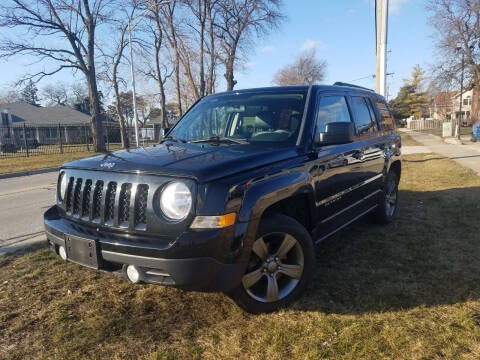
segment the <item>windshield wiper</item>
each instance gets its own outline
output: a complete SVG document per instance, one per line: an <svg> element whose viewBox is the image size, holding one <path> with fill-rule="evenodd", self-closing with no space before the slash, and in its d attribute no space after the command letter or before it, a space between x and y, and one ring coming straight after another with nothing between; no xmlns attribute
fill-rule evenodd
<svg viewBox="0 0 480 360"><path fill-rule="evenodd" d="M168 140L175 142L187 143L186 142L185 140L176 138L172 136L168 136L164 138L163 138L161 142L159 143L162 143Z"/></svg>
<svg viewBox="0 0 480 360"><path fill-rule="evenodd" d="M225 142L229 142L237 144L245 144L247 140L243 139L239 139L226 137L220 136L211 136L211 137L195 140L188 141L191 143L214 142L218 142L216 143Z"/></svg>

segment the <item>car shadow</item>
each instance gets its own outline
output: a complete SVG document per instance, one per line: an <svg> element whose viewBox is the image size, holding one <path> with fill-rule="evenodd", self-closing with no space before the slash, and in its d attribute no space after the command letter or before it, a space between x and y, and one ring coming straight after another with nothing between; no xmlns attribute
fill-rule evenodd
<svg viewBox="0 0 480 360"><path fill-rule="evenodd" d="M455 303L480 297L480 193L480 187L470 187L428 192L400 191L400 205L397 220L385 226L374 225L368 217L345 229L321 243L316 247L317 261L314 279L305 296L294 307L300 310L342 314L355 314L398 310L420 306L431 306Z"/></svg>

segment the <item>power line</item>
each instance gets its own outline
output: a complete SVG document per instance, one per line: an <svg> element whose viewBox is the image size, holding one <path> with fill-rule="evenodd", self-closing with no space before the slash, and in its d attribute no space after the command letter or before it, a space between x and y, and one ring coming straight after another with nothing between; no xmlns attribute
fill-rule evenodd
<svg viewBox="0 0 480 360"><path fill-rule="evenodd" d="M377 75L373 74L371 75L370 75L363 77L348 81L350 83L366 79L375 79Z"/></svg>

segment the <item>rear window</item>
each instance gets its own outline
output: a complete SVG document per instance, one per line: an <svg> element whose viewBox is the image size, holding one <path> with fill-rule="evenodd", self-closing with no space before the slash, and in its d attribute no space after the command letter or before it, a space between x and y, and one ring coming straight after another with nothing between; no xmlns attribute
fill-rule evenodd
<svg viewBox="0 0 480 360"><path fill-rule="evenodd" d="M393 116L392 116L390 111L387 106L383 101L379 100L378 99L376 103L377 109L378 109L381 116L380 117L380 123L381 129L385 131L389 130L393 130L395 128L394 123Z"/></svg>

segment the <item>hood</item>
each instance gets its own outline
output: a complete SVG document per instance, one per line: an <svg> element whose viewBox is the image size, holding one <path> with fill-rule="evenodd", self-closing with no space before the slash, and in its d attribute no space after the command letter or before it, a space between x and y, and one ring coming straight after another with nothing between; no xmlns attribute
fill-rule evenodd
<svg viewBox="0 0 480 360"><path fill-rule="evenodd" d="M226 146L205 144L188 144L167 142L156 146L112 152L66 163L64 167L120 172L144 172L154 174L187 177L193 178L202 183L225 177L280 161L298 156L297 149L292 147L286 148L279 148L251 145L252 144Z"/></svg>

